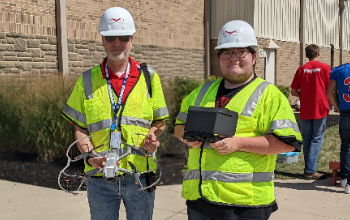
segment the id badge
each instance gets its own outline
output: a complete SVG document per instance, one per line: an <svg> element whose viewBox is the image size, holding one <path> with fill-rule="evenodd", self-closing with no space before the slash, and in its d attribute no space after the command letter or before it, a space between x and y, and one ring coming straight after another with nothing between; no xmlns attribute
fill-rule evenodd
<svg viewBox="0 0 350 220"><path fill-rule="evenodd" d="M115 149L120 149L121 143L121 132L116 130L112 131L111 130L110 139L110 148Z"/></svg>

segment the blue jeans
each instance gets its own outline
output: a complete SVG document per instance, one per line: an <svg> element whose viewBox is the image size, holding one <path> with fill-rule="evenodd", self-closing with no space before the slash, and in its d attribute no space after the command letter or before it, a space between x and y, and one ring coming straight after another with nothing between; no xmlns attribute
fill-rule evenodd
<svg viewBox="0 0 350 220"><path fill-rule="evenodd" d="M341 140L340 159L340 165L341 169L340 170L340 174L342 179L347 178L347 183L350 184L350 155L350 111L341 111L340 114L339 128L339 132Z"/></svg>
<svg viewBox="0 0 350 220"><path fill-rule="evenodd" d="M316 171L318 157L321 147L326 127L327 116L325 117L320 119L310 120L302 120L302 127L303 147L304 159L305 163L305 167L304 172L307 173L315 173Z"/></svg>
<svg viewBox="0 0 350 220"><path fill-rule="evenodd" d="M110 183L104 178L89 178L87 181L87 193L91 217L92 220L115 220L119 219L119 211L121 200L122 198L126 211L127 220L152 220L154 204L155 192L139 191L140 186L135 184L135 177L128 175L117 178L115 183ZM143 186L147 186L145 176L141 176L140 179Z"/></svg>

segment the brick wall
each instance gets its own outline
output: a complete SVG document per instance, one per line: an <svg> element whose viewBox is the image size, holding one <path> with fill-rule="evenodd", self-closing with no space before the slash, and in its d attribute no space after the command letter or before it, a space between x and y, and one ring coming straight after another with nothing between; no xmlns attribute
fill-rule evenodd
<svg viewBox="0 0 350 220"><path fill-rule="evenodd" d="M204 53L202 49L179 48L160 46L134 44L130 54L136 61L141 63L145 62L157 71L157 72L165 81L174 77L174 76L203 78L204 74L204 67L203 63L204 57ZM101 40L96 40L78 39L68 38L68 45L69 67L71 73L79 75L88 69L96 65L100 64L105 56L104 48L103 48Z"/></svg>
<svg viewBox="0 0 350 220"><path fill-rule="evenodd" d="M138 62L146 62L156 70L162 79L167 80L176 76L187 76L193 78L204 78L204 2L200 0L181 1L177 0L156 0L152 1L146 0L131 1L113 0L66 0L68 47L68 64L71 75L79 75L91 67L100 64L105 55L98 29L100 17L107 8L116 6L123 7L130 11L134 19L137 32L134 36L134 42L131 54ZM25 77L31 74L42 77L46 74L58 74L55 11L55 0L0 0L0 76L6 76Z"/></svg>
<svg viewBox="0 0 350 220"><path fill-rule="evenodd" d="M56 36L55 8L55 0L0 0L0 32L21 34L28 35L39 35Z"/></svg>
<svg viewBox="0 0 350 220"><path fill-rule="evenodd" d="M57 42L56 37L52 36L29 35L0 32L0 75L19 77L38 76L45 77L49 74L57 74Z"/></svg>
<svg viewBox="0 0 350 220"><path fill-rule="evenodd" d="M136 29L135 38L135 44L164 46L169 47L204 49L204 0L189 0L185 1L175 0L140 0L136 1L94 0L85 1L81 0L67 0L67 20L68 38L100 40L100 36L98 32L98 28L100 17L105 10L111 7L122 7L128 10L133 17Z"/></svg>

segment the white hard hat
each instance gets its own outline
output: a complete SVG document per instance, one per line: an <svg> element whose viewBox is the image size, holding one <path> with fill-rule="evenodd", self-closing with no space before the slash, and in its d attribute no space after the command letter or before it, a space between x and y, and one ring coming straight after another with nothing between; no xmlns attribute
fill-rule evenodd
<svg viewBox="0 0 350 220"><path fill-rule="evenodd" d="M220 49L229 48L242 48L250 46L252 47L256 47L258 46L255 33L253 29L250 24L244 21L238 20L234 20L228 22L224 25L220 31L216 49L216 50Z"/></svg>
<svg viewBox="0 0 350 220"><path fill-rule="evenodd" d="M108 9L103 13L103 14L100 20L99 31L99 33L103 36L125 36L132 35L136 32L134 24L134 21L131 15L126 9L119 7L113 7Z"/></svg>

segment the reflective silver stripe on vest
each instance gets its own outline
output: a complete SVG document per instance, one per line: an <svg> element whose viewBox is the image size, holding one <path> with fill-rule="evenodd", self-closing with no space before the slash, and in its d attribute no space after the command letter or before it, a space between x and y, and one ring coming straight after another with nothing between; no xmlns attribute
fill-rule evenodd
<svg viewBox="0 0 350 220"><path fill-rule="evenodd" d="M83 85L86 97L87 101L88 100L93 98L93 94L92 83L91 69L87 70L87 71L83 73Z"/></svg>
<svg viewBox="0 0 350 220"><path fill-rule="evenodd" d="M78 111L74 109L67 104L64 109L64 112L69 116L84 124L86 124L86 116Z"/></svg>
<svg viewBox="0 0 350 220"><path fill-rule="evenodd" d="M169 112L167 107L164 107L157 109L153 111L154 117L155 118L157 118L167 116L169 115Z"/></svg>
<svg viewBox="0 0 350 220"><path fill-rule="evenodd" d="M132 117L126 116L122 116L121 120L121 124L124 125L132 125L142 127L148 129L151 127L152 122L149 121L145 119L143 119ZM99 131L103 129L110 128L112 124L112 119L108 119L104 120L91 124L88 125L87 128L89 132L95 132Z"/></svg>
<svg viewBox="0 0 350 220"><path fill-rule="evenodd" d="M155 71L152 67L148 65L147 68L150 74L151 80L152 82L152 78L155 72Z"/></svg>
<svg viewBox="0 0 350 220"><path fill-rule="evenodd" d="M110 128L112 124L112 119L105 119L107 120L103 120L92 124L88 124L87 127L87 128L89 132L89 133L94 132L95 132L108 128Z"/></svg>
<svg viewBox="0 0 350 220"><path fill-rule="evenodd" d="M186 171L182 172L182 176L184 181L187 180L201 179L200 178L200 171L198 170L189 170L191 171Z"/></svg>
<svg viewBox="0 0 350 220"><path fill-rule="evenodd" d="M230 173L215 171L202 171L201 173L203 181L210 180L218 181L222 182L231 183L254 182L268 182L273 181L274 177L274 172L268 172L246 173ZM189 170L191 171L187 171L183 172L183 180L191 180L198 179L200 178L199 174L200 174L199 170Z"/></svg>
<svg viewBox="0 0 350 220"><path fill-rule="evenodd" d="M148 120L144 119L137 118L133 117L126 116L122 116L121 120L121 124L124 125L132 125L142 127L148 129L152 128L151 127L152 122Z"/></svg>
<svg viewBox="0 0 350 220"><path fill-rule="evenodd" d="M292 121L288 119L286 120L276 120L272 122L268 130L265 134L265 135L268 134L273 133L274 130L282 129L287 128L293 128L295 132L301 133L300 132L299 128L297 124L297 123L292 122Z"/></svg>
<svg viewBox="0 0 350 220"><path fill-rule="evenodd" d="M204 96L208 90L209 88L215 81L212 81L205 83L202 87L199 93L198 94L197 98L195 102L195 105L193 106L199 106Z"/></svg>
<svg viewBox="0 0 350 220"><path fill-rule="evenodd" d="M155 72L155 71L151 66L147 66L147 71L148 69L150 80L151 85L152 83L152 79ZM147 98L151 98L150 94L148 90L148 87L147 89ZM145 75L144 73L144 77L148 77ZM151 87L152 89L152 86Z"/></svg>
<svg viewBox="0 0 350 220"><path fill-rule="evenodd" d="M187 118L187 113L181 112L180 111L177 117L177 119L182 121L185 122L186 122Z"/></svg>
<svg viewBox="0 0 350 220"><path fill-rule="evenodd" d="M259 84L259 85L254 91L248 100L245 106L242 111L241 115L249 117L251 117L256 106L264 91L268 86L270 83L265 81Z"/></svg>

